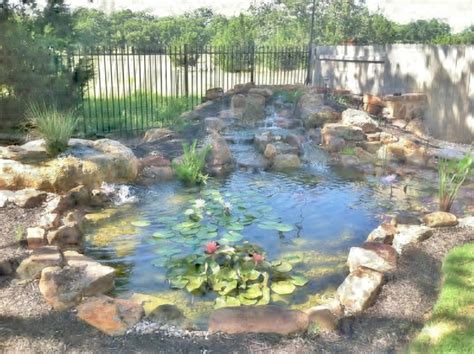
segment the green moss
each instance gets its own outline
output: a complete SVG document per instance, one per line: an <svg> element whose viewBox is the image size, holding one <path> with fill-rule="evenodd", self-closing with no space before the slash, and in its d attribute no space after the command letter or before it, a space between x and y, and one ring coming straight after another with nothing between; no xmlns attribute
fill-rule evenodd
<svg viewBox="0 0 474 354"><path fill-rule="evenodd" d="M422 330L411 344L408 353L471 353L474 346L474 244L468 244L461 247L456 248L449 253L443 265L444 283L438 300L433 309L431 320L427 322Z"/></svg>

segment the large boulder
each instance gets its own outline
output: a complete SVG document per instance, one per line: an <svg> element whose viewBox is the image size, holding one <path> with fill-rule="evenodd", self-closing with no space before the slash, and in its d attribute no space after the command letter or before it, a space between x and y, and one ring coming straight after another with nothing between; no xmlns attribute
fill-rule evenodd
<svg viewBox="0 0 474 354"><path fill-rule="evenodd" d="M210 146L211 150L208 155L206 159L206 171L212 175L217 176L224 175L232 171L234 167L234 159L231 151L224 137L215 132L213 132L206 137L205 145Z"/></svg>
<svg viewBox="0 0 474 354"><path fill-rule="evenodd" d="M22 279L35 279L40 277L42 270L48 267L60 267L65 266L66 262L62 253L57 247L53 246L45 246L34 249L30 256L22 261L18 267L16 271L18 276Z"/></svg>
<svg viewBox="0 0 474 354"><path fill-rule="evenodd" d="M232 96L231 101L231 112L233 116L238 118L242 118L245 107L246 101L246 96L243 94L236 94Z"/></svg>
<svg viewBox="0 0 474 354"><path fill-rule="evenodd" d="M341 138L347 141L352 142L356 142L365 141L366 137L362 129L358 127L348 125L339 123L329 123L331 124L326 124L323 128L321 132L322 133L323 143L329 136Z"/></svg>
<svg viewBox="0 0 474 354"><path fill-rule="evenodd" d="M332 123L337 122L340 118L340 113L328 106L323 106L314 109L313 112L304 115L302 118L304 126L308 129L321 127L328 123Z"/></svg>
<svg viewBox="0 0 474 354"><path fill-rule="evenodd" d="M319 94L311 92L306 92L308 93L303 94L298 101L296 109L296 116L304 121L306 121L312 114L321 112L324 105L324 94Z"/></svg>
<svg viewBox="0 0 474 354"><path fill-rule="evenodd" d="M277 155L273 158L272 169L277 170L284 170L295 169L299 168L301 163L299 158L298 155L294 154L279 154L281 155Z"/></svg>
<svg viewBox="0 0 474 354"><path fill-rule="evenodd" d="M387 144L387 150L388 158L400 161L401 162L413 165L422 166L426 166L429 158L426 147L422 145L408 139L402 138L398 141L393 143Z"/></svg>
<svg viewBox="0 0 474 354"><path fill-rule="evenodd" d="M223 308L215 311L211 314L209 325L209 333L221 332L230 334L241 333L275 333L285 335L294 333L303 332L307 329L309 322L308 315L303 312L270 305L265 306L252 306Z"/></svg>
<svg viewBox="0 0 474 354"><path fill-rule="evenodd" d="M19 190L14 193L14 194L10 196L9 201L13 203L17 206L21 208L33 208L38 207L45 201L47 197L47 193L30 188Z"/></svg>
<svg viewBox="0 0 474 354"><path fill-rule="evenodd" d="M350 272L354 272L357 268L362 267L368 268L382 273L385 272L390 272L395 270L397 265L397 253L393 247L382 243L375 243L369 242L360 247L352 247L350 250L347 262Z"/></svg>
<svg viewBox="0 0 474 354"><path fill-rule="evenodd" d="M65 192L77 186L82 185L91 188L100 186L103 182L114 183L125 183L134 181L138 174L138 160L129 148L116 141L108 139L102 139L95 141L80 139L70 139L69 148L64 157L50 158L45 157L39 160L31 160L26 152L24 160L0 159L0 188L13 189L31 188L44 191ZM43 142L40 140L26 144L21 147L24 151L29 151L30 145L44 149Z"/></svg>
<svg viewBox="0 0 474 354"><path fill-rule="evenodd" d="M391 244L395 235L398 231L396 227L390 223L383 223L371 232L368 236L367 241L374 242L378 242L387 244Z"/></svg>
<svg viewBox="0 0 474 354"><path fill-rule="evenodd" d="M344 124L358 127L362 129L364 133L372 133L376 132L379 128L378 122L371 118L369 114L363 111L358 110L354 109L346 109L342 114L342 123Z"/></svg>
<svg viewBox="0 0 474 354"><path fill-rule="evenodd" d="M266 102L265 96L258 94L248 94L245 101L245 106L243 111L243 115L242 117L244 121L252 125L256 122L265 118L265 100Z"/></svg>
<svg viewBox="0 0 474 354"><path fill-rule="evenodd" d="M361 312L371 305L375 298L382 284L383 277L382 273L366 268L358 268L347 276L342 284L337 288L337 293L339 300L344 307L345 314L356 314Z"/></svg>
<svg viewBox="0 0 474 354"><path fill-rule="evenodd" d="M221 119L217 117L208 117L204 119L204 125L206 132L210 132L214 131L219 133L220 132L225 129L226 125L224 121Z"/></svg>
<svg viewBox="0 0 474 354"><path fill-rule="evenodd" d="M42 270L39 286L40 290L46 301L57 310L62 310L70 308L78 304L84 297L102 294L112 290L114 286L115 272L113 268L103 265L77 253L71 254L68 255L68 266L62 267L49 267Z"/></svg>
<svg viewBox="0 0 474 354"><path fill-rule="evenodd" d="M62 250L70 248L79 249L83 247L84 240L83 237L83 233L81 229L77 223L68 223L70 224L60 226L59 228L55 230L49 231L47 235L48 244L57 246Z"/></svg>
<svg viewBox="0 0 474 354"><path fill-rule="evenodd" d="M256 88L252 88L248 91L250 95L251 94L255 94L263 96L266 98L268 98L272 96L273 95L273 91L270 88L266 87L254 87Z"/></svg>
<svg viewBox="0 0 474 354"><path fill-rule="evenodd" d="M439 211L438 212L434 212L426 215L423 217L423 222L429 227L443 227L456 226L458 223L457 217L453 214L447 212L443 212Z"/></svg>
<svg viewBox="0 0 474 354"><path fill-rule="evenodd" d="M105 296L98 296L87 299L77 307L77 316L82 320L90 325L107 334L113 336L124 335L128 329L138 323L144 315L143 307L130 300L116 299Z"/></svg>
<svg viewBox="0 0 474 354"><path fill-rule="evenodd" d="M397 227L398 233L394 237L393 242L393 246L397 251L398 253L402 253L404 248L409 244L421 242L425 240L431 236L433 231L430 227L418 225L398 225Z"/></svg>

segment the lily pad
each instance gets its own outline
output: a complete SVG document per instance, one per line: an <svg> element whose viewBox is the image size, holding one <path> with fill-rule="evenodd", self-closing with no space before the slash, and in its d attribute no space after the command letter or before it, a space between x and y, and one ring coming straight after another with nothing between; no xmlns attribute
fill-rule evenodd
<svg viewBox="0 0 474 354"><path fill-rule="evenodd" d="M256 299L262 296L262 291L259 285L260 284L255 284L251 286L242 294L248 299Z"/></svg>
<svg viewBox="0 0 474 354"><path fill-rule="evenodd" d="M178 277L171 279L170 284L171 287L177 289L181 289L185 288L189 281L188 279L181 277Z"/></svg>
<svg viewBox="0 0 474 354"><path fill-rule="evenodd" d="M283 262L279 261L280 262L274 262L271 264L275 267L273 269L279 272L284 273L290 272L292 270L292 266L291 264L287 262Z"/></svg>
<svg viewBox="0 0 474 354"><path fill-rule="evenodd" d="M167 231L158 231L154 233L153 234L152 236L157 239L168 239L173 237L175 235L171 232Z"/></svg>
<svg viewBox="0 0 474 354"><path fill-rule="evenodd" d="M267 230L275 230L283 232L288 232L293 230L293 226L288 224L285 224L274 221L266 221L259 224L258 225L259 228Z"/></svg>
<svg viewBox="0 0 474 354"><path fill-rule="evenodd" d="M239 296L239 300L242 305L251 306L249 305L254 305L258 302L257 301L256 299L249 299L244 296L244 294L240 294Z"/></svg>
<svg viewBox="0 0 474 354"><path fill-rule="evenodd" d="M178 248L174 246L163 246L156 249L155 249L154 253L158 254L159 255L171 257L172 256L181 253L181 250Z"/></svg>
<svg viewBox="0 0 474 354"><path fill-rule="evenodd" d="M190 292L194 291L198 289L202 286L206 279L205 277L201 276L195 276L189 278L189 281L186 286L186 289Z"/></svg>
<svg viewBox="0 0 474 354"><path fill-rule="evenodd" d="M131 225L137 227L146 227L151 225L152 224L148 221L144 220L139 220L131 222Z"/></svg>
<svg viewBox="0 0 474 354"><path fill-rule="evenodd" d="M288 281L278 281L271 284L271 290L280 295L287 295L293 293L296 288L294 284L292 282Z"/></svg>
<svg viewBox="0 0 474 354"><path fill-rule="evenodd" d="M225 307L237 307L241 305L240 300L234 297L229 296L221 297L216 298L215 306L213 306L217 309Z"/></svg>
<svg viewBox="0 0 474 354"><path fill-rule="evenodd" d="M270 289L267 287L266 287L262 289L262 296L258 302L257 305L266 305L270 303L270 298L271 300L270 293Z"/></svg>
<svg viewBox="0 0 474 354"><path fill-rule="evenodd" d="M305 277L301 275L292 275L290 280L294 285L299 286L303 286L308 283L309 280Z"/></svg>
<svg viewBox="0 0 474 354"><path fill-rule="evenodd" d="M232 243L240 241L243 239L243 236L239 233L232 231L227 232L229 233L224 234L222 240L221 238L221 242L225 244L228 243Z"/></svg>

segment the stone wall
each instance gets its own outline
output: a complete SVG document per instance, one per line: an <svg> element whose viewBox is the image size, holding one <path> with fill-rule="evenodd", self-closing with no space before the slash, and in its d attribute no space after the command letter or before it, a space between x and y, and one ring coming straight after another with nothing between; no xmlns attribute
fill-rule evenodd
<svg viewBox="0 0 474 354"><path fill-rule="evenodd" d="M318 86L327 85L332 88L348 89L355 93L368 93L378 95L389 95L395 93L421 92L428 95L428 107L424 117L425 124L430 134L435 137L457 142L470 143L474 140L474 46L401 45L371 46L317 46L313 58L313 83Z"/></svg>

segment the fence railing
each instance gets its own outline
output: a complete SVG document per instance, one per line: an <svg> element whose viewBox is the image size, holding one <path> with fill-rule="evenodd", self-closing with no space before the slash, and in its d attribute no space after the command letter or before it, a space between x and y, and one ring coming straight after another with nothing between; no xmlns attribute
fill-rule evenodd
<svg viewBox="0 0 474 354"><path fill-rule="evenodd" d="M238 84L253 82L258 85L276 85L304 83L306 77L308 64L308 48L244 47L215 47L193 48L183 46L181 47L153 48L137 50L133 48L95 49L80 50L70 55L67 59L71 67L81 67L80 74L87 77L82 89L82 101L80 106L81 128L85 134L136 130L165 125L179 112L190 109L202 101L208 88L219 87L226 91Z"/></svg>

